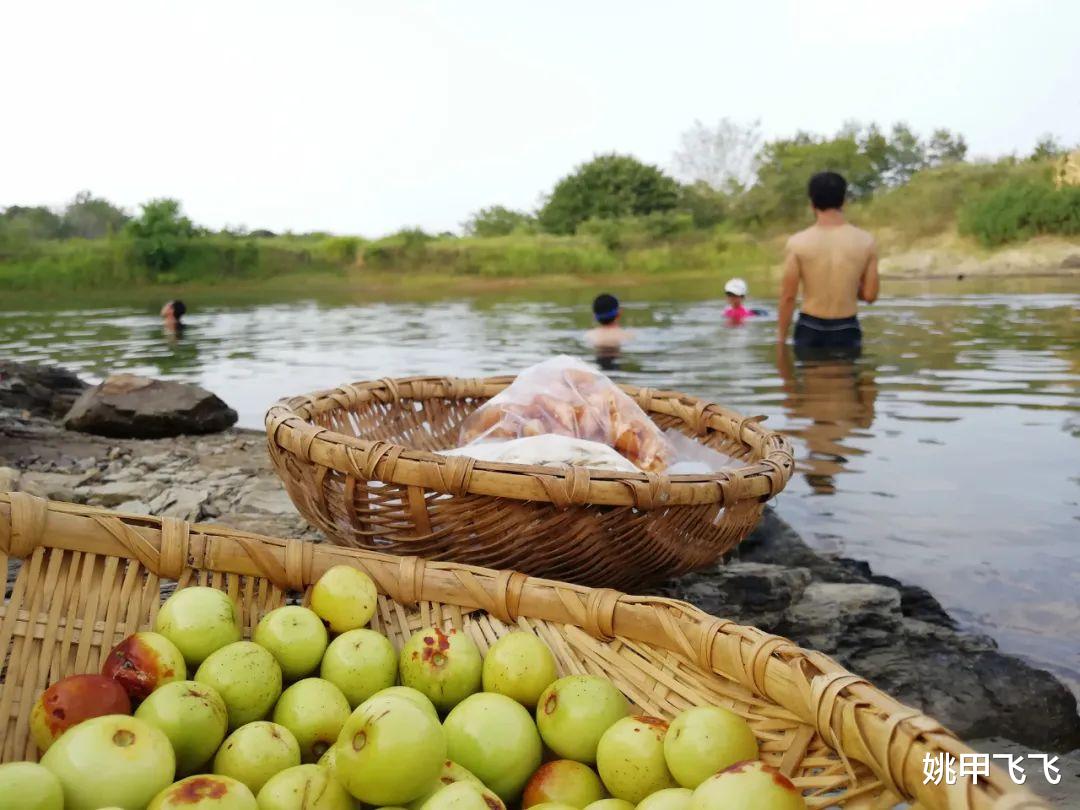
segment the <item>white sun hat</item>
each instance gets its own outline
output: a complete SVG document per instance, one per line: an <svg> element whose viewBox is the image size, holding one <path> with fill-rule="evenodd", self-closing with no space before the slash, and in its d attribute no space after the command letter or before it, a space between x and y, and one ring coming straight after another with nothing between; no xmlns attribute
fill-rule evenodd
<svg viewBox="0 0 1080 810"><path fill-rule="evenodd" d="M748 287L745 281L740 278L732 278L724 285L724 292L730 294L742 297L746 296L748 292Z"/></svg>

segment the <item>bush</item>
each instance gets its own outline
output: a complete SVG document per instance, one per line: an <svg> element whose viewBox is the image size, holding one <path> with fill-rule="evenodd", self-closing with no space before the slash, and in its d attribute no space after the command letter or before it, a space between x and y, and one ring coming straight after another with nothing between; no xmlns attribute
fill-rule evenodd
<svg viewBox="0 0 1080 810"><path fill-rule="evenodd" d="M126 231L131 238L134 252L139 261L154 273L163 273L173 269L182 259L195 230L190 220L182 215L180 203L173 199L157 199L143 204L141 216L127 224Z"/></svg>
<svg viewBox="0 0 1080 810"><path fill-rule="evenodd" d="M663 211L640 217L624 217L612 219L592 218L581 223L576 230L579 235L594 237L612 251L645 245L664 240L690 232L694 229L693 216L687 212L675 211Z"/></svg>
<svg viewBox="0 0 1080 810"><path fill-rule="evenodd" d="M500 205L496 205L481 209L473 214L468 221L463 224L463 229L466 235L481 237L490 237L505 236L515 232L527 233L535 230L536 221L534 217L527 213L513 210Z"/></svg>
<svg viewBox="0 0 1080 810"><path fill-rule="evenodd" d="M580 224L590 219L611 219L646 215L675 208L678 202L679 185L655 166L644 164L633 157L611 154L597 157L583 165L557 183L538 216L541 227L549 233L568 235L574 233Z"/></svg>
<svg viewBox="0 0 1080 810"><path fill-rule="evenodd" d="M315 252L319 257L327 261L338 264L354 264L365 241L358 237L340 236L324 239L316 245Z"/></svg>
<svg viewBox="0 0 1080 810"><path fill-rule="evenodd" d="M973 235L985 245L994 246L1025 239L1041 234L1080 235L1080 187L1064 187L1057 189L1045 182L1012 181L974 199L961 209L959 224L961 232Z"/></svg>
<svg viewBox="0 0 1080 810"><path fill-rule="evenodd" d="M410 259L414 259L423 252L424 246L436 238L417 228L403 229L391 235L367 244L363 252L363 264L378 269L386 269L408 263Z"/></svg>

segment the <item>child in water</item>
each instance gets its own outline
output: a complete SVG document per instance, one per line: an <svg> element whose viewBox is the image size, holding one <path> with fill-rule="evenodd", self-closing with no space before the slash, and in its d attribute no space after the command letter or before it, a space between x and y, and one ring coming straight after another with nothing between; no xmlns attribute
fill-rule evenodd
<svg viewBox="0 0 1080 810"><path fill-rule="evenodd" d="M616 348L634 337L632 332L621 327L619 323L621 316L621 309L618 299L609 294L601 294L594 299L592 309L597 326L587 332L584 339L595 349Z"/></svg>
<svg viewBox="0 0 1080 810"><path fill-rule="evenodd" d="M733 278L726 283L724 289L728 304L723 313L724 317L733 325L739 324L751 317L764 314L761 309L750 309L745 306L745 301L748 291L748 286L742 278Z"/></svg>

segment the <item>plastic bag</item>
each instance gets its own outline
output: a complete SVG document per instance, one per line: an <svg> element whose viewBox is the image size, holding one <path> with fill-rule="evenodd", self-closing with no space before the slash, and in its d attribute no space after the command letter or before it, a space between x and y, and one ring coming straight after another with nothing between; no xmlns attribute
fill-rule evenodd
<svg viewBox="0 0 1080 810"><path fill-rule="evenodd" d="M639 472L637 467L610 447L596 442L559 435L545 434L506 441L475 443L451 450L441 451L442 455L465 455L481 460L523 464L537 466L559 467L565 464L623 472Z"/></svg>
<svg viewBox="0 0 1080 810"><path fill-rule="evenodd" d="M664 432L673 447L676 455L676 461L670 465L666 471L669 475L710 474L743 466L745 462L716 450L689 437L674 428L670 428Z"/></svg>
<svg viewBox="0 0 1080 810"><path fill-rule="evenodd" d="M657 472L665 470L675 458L674 449L662 432L636 403L605 376L593 370L580 361L566 356L557 356L522 371L510 386L487 402L465 420L461 428L459 444L500 441L546 434L553 434L597 442L611 447L641 470Z"/></svg>

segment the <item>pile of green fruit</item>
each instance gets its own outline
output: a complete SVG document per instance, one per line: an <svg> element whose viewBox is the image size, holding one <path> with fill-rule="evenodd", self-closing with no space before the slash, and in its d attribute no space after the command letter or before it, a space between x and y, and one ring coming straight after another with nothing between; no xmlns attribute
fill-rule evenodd
<svg viewBox="0 0 1080 810"><path fill-rule="evenodd" d="M388 638L366 627L376 610L376 588L366 573L341 565L327 571L311 590L310 608L286 605L263 616L250 641L243 641L238 611L226 593L206 586L178 590L161 606L152 631L135 633L111 650L100 674L72 675L49 686L32 707L31 734L43 753L40 763L20 762L0 766L0 810L353 810L362 806L414 810L506 810L506 806L557 810L804 810L802 795L780 772L760 762L753 732L739 716L717 707L690 708L670 722L632 714L627 698L607 679L592 675L558 677L554 655L540 637L516 631L497 640L484 657L471 637L434 626L416 632L397 653Z"/></svg>

